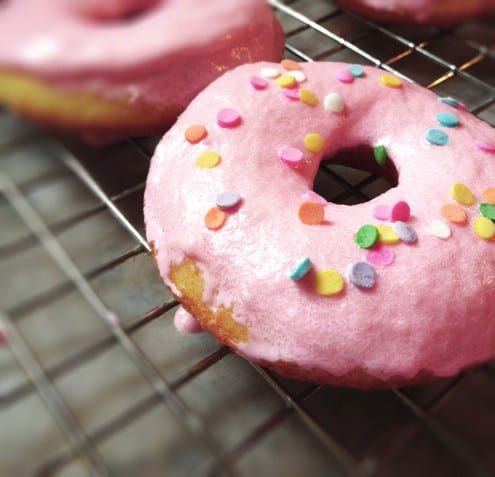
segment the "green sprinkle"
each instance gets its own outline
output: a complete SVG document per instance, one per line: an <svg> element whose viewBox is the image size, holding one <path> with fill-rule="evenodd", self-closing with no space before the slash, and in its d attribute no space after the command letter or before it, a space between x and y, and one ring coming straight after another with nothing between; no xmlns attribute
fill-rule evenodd
<svg viewBox="0 0 495 477"><path fill-rule="evenodd" d="M361 227L358 231L356 235L356 242L359 247L364 249L368 249L372 247L377 243L379 235L378 229L374 225L366 224Z"/></svg>
<svg viewBox="0 0 495 477"><path fill-rule="evenodd" d="M479 210L482 215L487 218L493 221L495 221L495 205L494 205L487 203L481 203L479 206Z"/></svg>
<svg viewBox="0 0 495 477"><path fill-rule="evenodd" d="M374 156L377 163L381 166L385 166L388 160L387 150L386 150L385 146L381 145L374 147Z"/></svg>

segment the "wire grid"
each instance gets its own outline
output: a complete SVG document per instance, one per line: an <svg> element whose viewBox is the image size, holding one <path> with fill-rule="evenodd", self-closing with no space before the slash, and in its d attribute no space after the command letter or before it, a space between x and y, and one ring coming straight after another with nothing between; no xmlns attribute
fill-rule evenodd
<svg viewBox="0 0 495 477"><path fill-rule="evenodd" d="M0 476L76 476L233 475L402 476L484 476L495 475L495 408L495 369L492 362L457 377L416 388L375 392L365 392L294 382L250 364L216 343L209 335L179 337L173 328L173 314L177 305L158 280L144 235L141 208L146 172L156 139L144 139L95 149L69 138L53 138L4 112L0 117L0 187L1 195L0 274L2 282L0 324L2 381L0 385ZM448 29L379 26L342 9L330 1L270 1L287 32L286 56L301 60L334 60L373 64L443 94L455 96L481 118L495 125L495 30L492 23L475 22ZM317 179L319 191L332 190L331 200L348 203L362 202L390 187L382 178L337 166L323 169Z"/></svg>

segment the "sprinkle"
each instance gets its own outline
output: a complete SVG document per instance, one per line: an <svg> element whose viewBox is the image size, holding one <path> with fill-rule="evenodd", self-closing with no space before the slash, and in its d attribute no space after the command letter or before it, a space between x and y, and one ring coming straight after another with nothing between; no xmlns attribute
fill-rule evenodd
<svg viewBox="0 0 495 477"><path fill-rule="evenodd" d="M485 217L478 217L473 224L473 228L476 234L481 238L486 240L490 240L495 237L495 224L489 219Z"/></svg>
<svg viewBox="0 0 495 477"><path fill-rule="evenodd" d="M217 124L223 128L232 128L237 126L240 124L241 118L237 111L231 108L225 108L218 111L217 116Z"/></svg>
<svg viewBox="0 0 495 477"><path fill-rule="evenodd" d="M307 79L305 74L301 71L290 71L287 75L291 76L298 82L296 83L301 83L305 81Z"/></svg>
<svg viewBox="0 0 495 477"><path fill-rule="evenodd" d="M356 77L360 78L364 76L364 70L362 66L358 65L350 65L349 64L348 69L352 74L355 78Z"/></svg>
<svg viewBox="0 0 495 477"><path fill-rule="evenodd" d="M304 156L302 151L296 148L289 146L284 146L279 152L279 157L281 161L288 165L295 165L301 162Z"/></svg>
<svg viewBox="0 0 495 477"><path fill-rule="evenodd" d="M326 269L317 273L315 277L315 289L318 294L325 296L329 296L337 294L341 292L344 288L344 280L341 274L334 270L330 269Z"/></svg>
<svg viewBox="0 0 495 477"><path fill-rule="evenodd" d="M302 197L304 201L310 201L317 202L325 206L328 204L328 201L323 197L315 192L311 190L305 192Z"/></svg>
<svg viewBox="0 0 495 477"><path fill-rule="evenodd" d="M426 136L426 140L433 145L437 145L442 146L447 144L448 142L448 136L442 131L438 129L431 129L427 131Z"/></svg>
<svg viewBox="0 0 495 477"><path fill-rule="evenodd" d="M481 203L479 206L479 211L482 215L483 216L493 221L495 221L495 205L494 205L487 203Z"/></svg>
<svg viewBox="0 0 495 477"><path fill-rule="evenodd" d="M437 99L439 100L439 101L452 107L457 109L459 106L459 102L456 100L450 97L441 97Z"/></svg>
<svg viewBox="0 0 495 477"><path fill-rule="evenodd" d="M390 211L390 221L393 222L398 221L407 222L410 218L410 208L407 202L403 201L399 201L391 206Z"/></svg>
<svg viewBox="0 0 495 477"><path fill-rule="evenodd" d="M485 201L488 203L495 205L495 188L486 188L482 193L482 195Z"/></svg>
<svg viewBox="0 0 495 477"><path fill-rule="evenodd" d="M324 142L325 142L324 138L320 135L316 133L310 133L305 136L304 140L304 144L307 150L314 153L318 153L321 152L324 146Z"/></svg>
<svg viewBox="0 0 495 477"><path fill-rule="evenodd" d="M185 132L185 137L188 142L192 144L195 144L199 142L207 136L207 131L206 129L203 125L197 124L188 127Z"/></svg>
<svg viewBox="0 0 495 477"><path fill-rule="evenodd" d="M327 95L324 99L324 109L332 112L337 113L341 112L344 108L344 102L342 96L338 93L334 92Z"/></svg>
<svg viewBox="0 0 495 477"><path fill-rule="evenodd" d="M442 126L451 128L459 125L459 120L458 116L453 114L449 113L442 112L437 115L437 122Z"/></svg>
<svg viewBox="0 0 495 477"><path fill-rule="evenodd" d="M377 145L379 146L374 147L374 157L378 165L383 166L385 166L388 160L387 150L386 150L385 146L381 145Z"/></svg>
<svg viewBox="0 0 495 477"><path fill-rule="evenodd" d="M400 221L397 221L392 224L393 229L402 241L408 244L415 243L418 239L417 234L413 228L404 222Z"/></svg>
<svg viewBox="0 0 495 477"><path fill-rule="evenodd" d="M400 237L397 235L392 227L388 225L380 224L376 226L379 234L379 242L388 245L394 245L400 242Z"/></svg>
<svg viewBox="0 0 495 477"><path fill-rule="evenodd" d="M386 205L377 205L373 208L372 213L373 217L379 220L389 220L390 216L390 207Z"/></svg>
<svg viewBox="0 0 495 477"><path fill-rule="evenodd" d="M365 255L366 261L374 265L381 266L388 266L394 263L395 259L395 254L392 248L381 244L378 244L372 248L367 250Z"/></svg>
<svg viewBox="0 0 495 477"><path fill-rule="evenodd" d="M495 143L493 143L481 140L475 140L473 144L474 144L475 147L483 152L490 153L495 153Z"/></svg>
<svg viewBox="0 0 495 477"><path fill-rule="evenodd" d="M297 81L295 77L291 75L288 74L280 76L275 80L276 84L282 88L291 88L297 85Z"/></svg>
<svg viewBox="0 0 495 477"><path fill-rule="evenodd" d="M229 209L236 206L241 201L241 197L239 193L234 191L229 191L218 194L216 198L216 204L219 208L224 209Z"/></svg>
<svg viewBox="0 0 495 477"><path fill-rule="evenodd" d="M196 165L201 168L205 168L210 169L216 167L220 163L221 159L220 155L213 151L206 151L196 158Z"/></svg>
<svg viewBox="0 0 495 477"><path fill-rule="evenodd" d="M376 274L374 268L366 262L356 262L349 267L347 271L347 275L350 282L354 285L360 288L364 288L368 289L373 288L376 282Z"/></svg>
<svg viewBox="0 0 495 477"><path fill-rule="evenodd" d="M263 90L267 88L269 84L265 79L260 76L251 76L250 80L249 80L252 87L256 90Z"/></svg>
<svg viewBox="0 0 495 477"><path fill-rule="evenodd" d="M434 220L429 224L427 228L427 232L431 235L441 239L448 239L451 235L451 231L447 223L441 220Z"/></svg>
<svg viewBox="0 0 495 477"><path fill-rule="evenodd" d="M294 71L301 70L302 68L300 64L300 63L290 59L284 59L281 61L281 65L285 70L290 71Z"/></svg>
<svg viewBox="0 0 495 477"><path fill-rule="evenodd" d="M280 76L280 72L275 68L267 67L261 69L260 73L259 73L262 78L270 79L274 79Z"/></svg>
<svg viewBox="0 0 495 477"><path fill-rule="evenodd" d="M308 225L318 225L323 222L325 217L323 204L318 202L308 201L304 201L300 206L298 211L298 215L301 222Z"/></svg>
<svg viewBox="0 0 495 477"><path fill-rule="evenodd" d="M217 207L212 207L206 214L204 219L206 227L211 230L217 230L221 228L225 224L227 217L226 212Z"/></svg>
<svg viewBox="0 0 495 477"><path fill-rule="evenodd" d="M342 68L344 69L339 69L336 74L336 79L343 83L349 84L353 82L354 80L354 76L351 71L350 72L348 68Z"/></svg>
<svg viewBox="0 0 495 477"><path fill-rule="evenodd" d="M304 103L311 106L315 106L318 105L319 101L315 94L311 91L307 89L303 88L301 88L300 93L300 100Z"/></svg>
<svg viewBox="0 0 495 477"><path fill-rule="evenodd" d="M368 249L372 247L377 243L379 236L378 230L375 226L370 224L366 224L361 227L358 231L355 238L356 242L359 247L364 249Z"/></svg>
<svg viewBox="0 0 495 477"><path fill-rule="evenodd" d="M383 74L380 79L380 83L385 86L392 88L400 88L402 85L402 81L398 78L395 76L388 74Z"/></svg>
<svg viewBox="0 0 495 477"><path fill-rule="evenodd" d="M312 266L312 262L309 258L305 258L296 265L294 269L290 272L289 276L292 280L297 281L301 280L310 270Z"/></svg>
<svg viewBox="0 0 495 477"><path fill-rule="evenodd" d="M457 183L452 185L450 189L450 193L451 197L459 203L468 206L475 204L475 199L473 194L469 188L463 184Z"/></svg>
<svg viewBox="0 0 495 477"><path fill-rule="evenodd" d="M298 89L296 88L286 88L282 90L284 94L288 99L295 101L299 101L300 99L300 94Z"/></svg>
<svg viewBox="0 0 495 477"><path fill-rule="evenodd" d="M440 212L441 216L450 222L456 224L465 224L467 220L467 215L463 208L456 204L446 204L441 207Z"/></svg>

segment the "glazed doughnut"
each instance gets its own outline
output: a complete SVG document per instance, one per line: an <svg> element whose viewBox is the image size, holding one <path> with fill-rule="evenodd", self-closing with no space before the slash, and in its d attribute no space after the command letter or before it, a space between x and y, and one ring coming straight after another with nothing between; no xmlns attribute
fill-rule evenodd
<svg viewBox="0 0 495 477"><path fill-rule="evenodd" d="M144 209L146 230L161 277L181 303L199 322L201 327L244 356L294 378L366 388L418 383L442 376L448 376L495 356L495 223L495 130L469 113L454 98L438 98L434 93L372 67L320 62L302 64L286 61L245 65L223 75L197 96L156 148L147 180ZM312 188L322 158L373 171L397 185L369 201L352 206L329 203Z"/></svg>
<svg viewBox="0 0 495 477"><path fill-rule="evenodd" d="M117 137L162 133L202 88L226 70L243 63L263 60L278 61L282 55L284 38L281 27L264 0L214 0L207 2L196 0L10 0L0 3L0 28L3 40L0 44L0 102L23 115L55 127L103 137Z"/></svg>
<svg viewBox="0 0 495 477"><path fill-rule="evenodd" d="M408 24L443 25L447 25L474 19L483 15L495 13L495 0L422 0L418 1L402 0L338 0L342 5L366 17L383 22L392 22Z"/></svg>

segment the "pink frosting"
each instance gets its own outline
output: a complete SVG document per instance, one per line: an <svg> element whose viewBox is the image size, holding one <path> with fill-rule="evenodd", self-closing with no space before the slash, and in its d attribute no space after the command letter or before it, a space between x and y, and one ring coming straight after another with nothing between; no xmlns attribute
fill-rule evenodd
<svg viewBox="0 0 495 477"><path fill-rule="evenodd" d="M180 305L174 315L174 324L177 330L182 333L189 334L193 334L201 332L202 330L201 326L197 320Z"/></svg>
<svg viewBox="0 0 495 477"><path fill-rule="evenodd" d="M336 79L336 73L347 65L315 62L302 65L307 80L301 85L301 101L290 101L273 79L265 90L255 90L249 80L267 66L284 71L280 65L265 63L245 65L223 75L199 95L160 142L153 157L145 195L145 217L148 241L155 243L157 263L164 281L179 296L168 276L171 265L192 257L205 276L204 301L214 308L221 305L232 307L234 319L248 328L249 340L238 344L239 353L253 360L295 362L309 370L317 368L339 376L360 368L384 380L396 376L412 378L422 370L438 376L451 375L466 366L495 356L495 240L482 239L472 230L484 189L495 186L495 155L474 148L474 141L495 142L495 130L466 111L442 103L432 92L404 81L394 87L383 85L383 71L364 66L364 76L346 85ZM331 160L341 150L364 145L369 147L384 146L398 173L398 185L370 201L352 206L328 203L321 225L304 225L297 215L305 193L311 189L322 156ZM377 283L369 290L352 284L345 273L353 263L366 261L367 251L356 245L356 233L364 224L397 225L374 218L373 211L378 205L391 206L403 200L411 207L407 224L417 235L416 242L389 244L395 260L386 266L374 265ZM471 205L458 204L467 212L468 221L466 225L444 224L440 211L445 203L456 203L449 190L458 182L470 188L476 201ZM204 216L214 205L218 193L235 190L243 197L240 207L228 213L225 225L215 232L205 227ZM322 296L315 291L315 274L325 269L336 270L344 279L344 289L336 295ZM224 108L234 108L242 119L236 128L222 128L216 123L217 112ZM209 133L201 143L193 145L184 140L184 132L191 124L203 124ZM295 166L280 161L279 151L288 145L304 152L304 159ZM221 156L220 164L210 169L197 167L196 158L205 151L213 151ZM335 92L341 95L346 107L338 114L325 109L325 96ZM310 272L297 282L288 277L292 270L307 256L313 262ZM438 113L457 114L459 126L446 128L437 123ZM439 130L429 137L447 136L447 145L434 145L426 139L429 129ZM308 149L305 139L308 134L319 134L325 139L321 151L316 140ZM430 232L440 223L452 232L448 239ZM311 91L319 102L303 100L308 95ZM362 164L376 169L376 164Z"/></svg>
<svg viewBox="0 0 495 477"><path fill-rule="evenodd" d="M108 98L126 99L131 103L154 103L159 107L164 104L180 111L206 85L224 71L242 63L262 60L279 60L283 49L283 33L271 10L264 0L122 0L101 1L93 0L10 0L0 5L0 29L3 41L0 42L0 68L31 73L60 88L90 91Z"/></svg>

